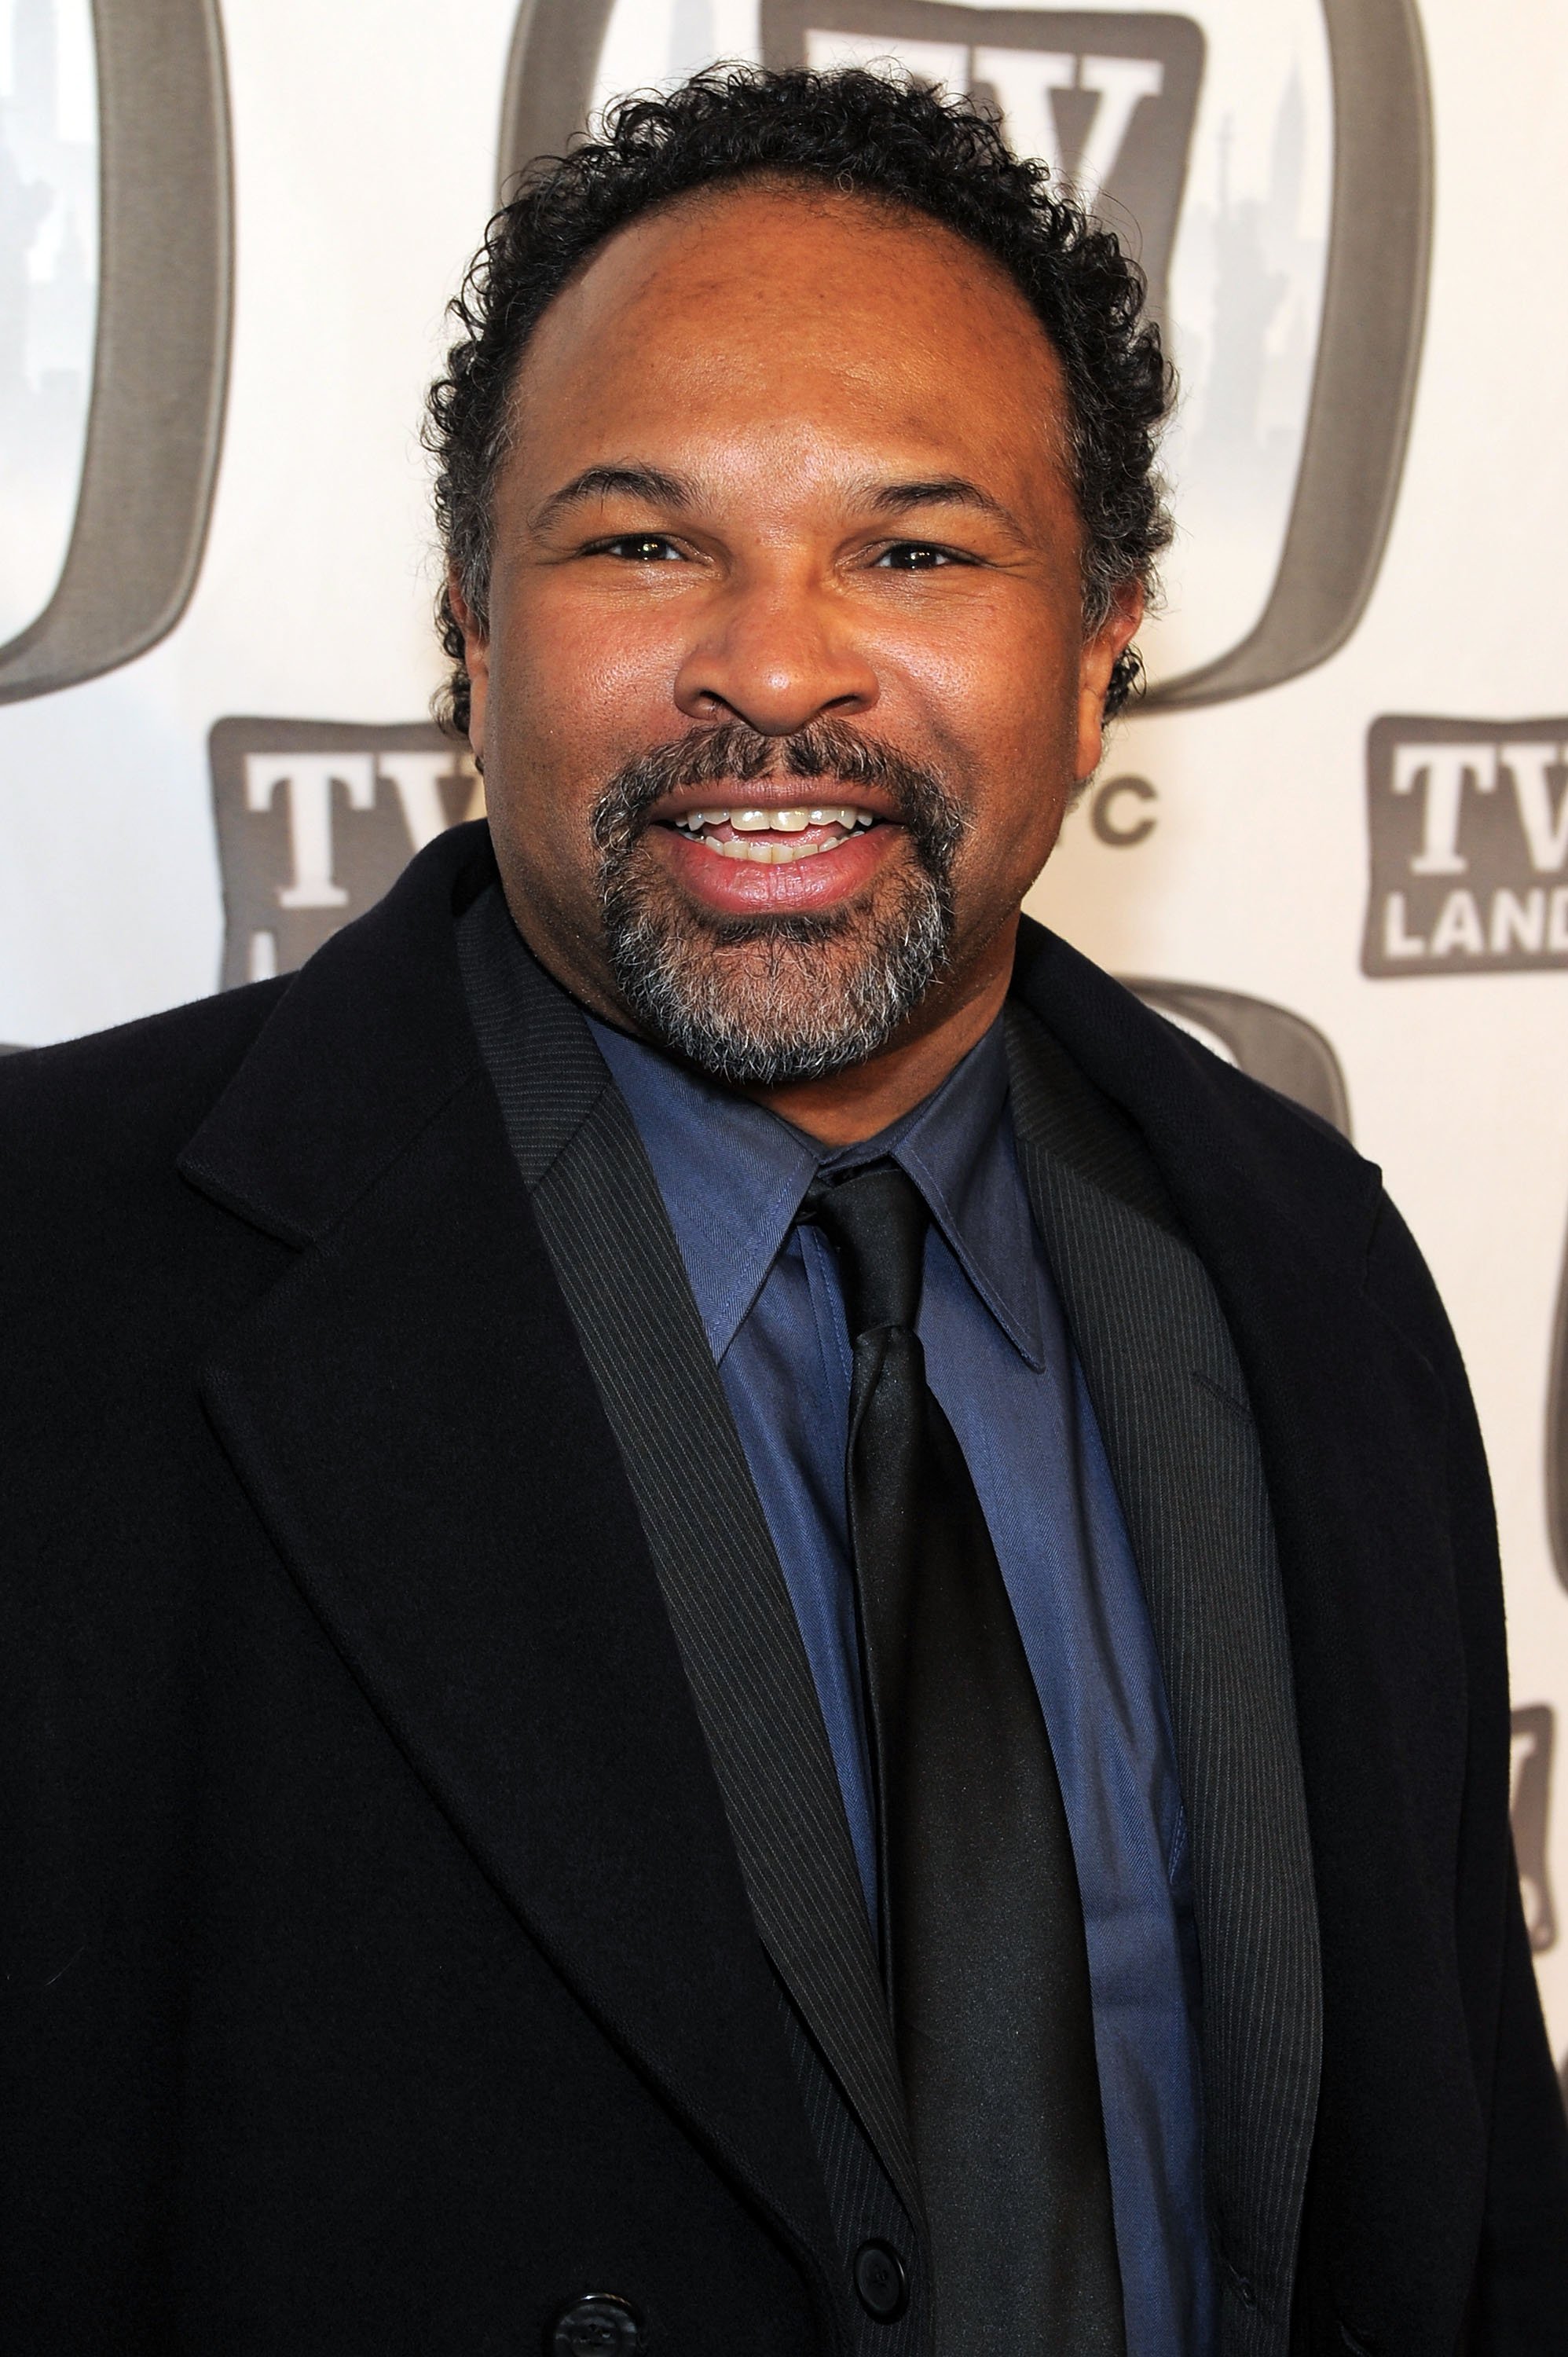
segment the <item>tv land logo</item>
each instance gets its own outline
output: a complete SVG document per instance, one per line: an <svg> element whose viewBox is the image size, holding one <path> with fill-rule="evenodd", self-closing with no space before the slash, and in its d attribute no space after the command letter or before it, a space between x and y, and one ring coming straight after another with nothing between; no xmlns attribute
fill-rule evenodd
<svg viewBox="0 0 1568 2357"><path fill-rule="evenodd" d="M373 726L335 723L234 717L218 721L209 737L212 789L225 910L222 988L299 967L336 930L382 898L410 857L446 827L484 813L483 790L472 756L429 723Z"/></svg>
<svg viewBox="0 0 1568 2357"><path fill-rule="evenodd" d="M1073 184L1111 219L1134 227L1154 313L1163 315L1169 264L1187 167L1207 45L1200 26L1187 15L971 8L933 0L761 0L762 56L772 66L874 65L894 55L920 80L972 95L995 110L1015 150L1045 160L1056 179Z"/></svg>
<svg viewBox="0 0 1568 2357"><path fill-rule="evenodd" d="M1365 973L1377 977L1568 968L1568 718L1497 722L1389 716L1374 722L1367 743L1370 883L1362 961Z"/></svg>

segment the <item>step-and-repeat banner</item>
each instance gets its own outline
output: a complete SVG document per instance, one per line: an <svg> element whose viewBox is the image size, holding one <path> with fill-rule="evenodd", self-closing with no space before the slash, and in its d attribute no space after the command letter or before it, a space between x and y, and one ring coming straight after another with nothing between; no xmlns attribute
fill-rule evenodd
<svg viewBox="0 0 1568 2357"><path fill-rule="evenodd" d="M417 423L452 293L507 173L564 142L596 105L722 56L813 63L890 58L998 107L1014 142L1085 191L1139 253L1184 385L1167 457L1180 527L1163 608L1144 637L1151 694L1119 730L1030 905L1221 1054L1334 1120L1381 1164L1436 1273L1466 1351L1494 1465L1507 1572L1514 1690L1514 1820L1527 1911L1556 2049L1568 2076L1568 1956L1552 1895L1568 1893L1568 651L1556 542L1568 521L1568 309L1556 297L1567 240L1568 13L1521 0L1200 0L1170 8L968 5L968 0L0 0L0 1041L48 1042L292 966L383 890L415 847L484 805L473 768L424 716L439 669L428 618L435 570Z"/></svg>

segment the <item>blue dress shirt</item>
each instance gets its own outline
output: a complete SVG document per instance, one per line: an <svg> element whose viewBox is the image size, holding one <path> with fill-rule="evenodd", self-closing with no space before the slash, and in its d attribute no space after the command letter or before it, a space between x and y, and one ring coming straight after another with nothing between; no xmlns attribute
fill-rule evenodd
<svg viewBox="0 0 1568 2357"><path fill-rule="evenodd" d="M1197 1975L1187 1843L1165 1696L1144 1598L1095 1417L1030 1211L1013 1143L1004 1043L1000 1021L924 1103L878 1137L832 1154L779 1117L596 1021L592 1028L648 1150L769 1528L812 1670L873 1921L877 1869L843 1477L852 1358L833 1253L818 1229L793 1223L817 1170L891 1157L920 1189L930 1213L918 1325L930 1383L963 1448L988 1524L1051 1737L1081 1891L1130 2357L1209 2357L1213 2303L1203 2195Z"/></svg>

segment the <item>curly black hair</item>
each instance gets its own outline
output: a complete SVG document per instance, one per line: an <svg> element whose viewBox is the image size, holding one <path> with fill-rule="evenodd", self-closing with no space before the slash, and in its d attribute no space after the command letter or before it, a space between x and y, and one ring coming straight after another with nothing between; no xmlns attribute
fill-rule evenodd
<svg viewBox="0 0 1568 2357"><path fill-rule="evenodd" d="M529 167L491 223L449 314L460 332L428 397L424 441L436 463L435 509L448 564L475 618L488 623L493 487L508 447L509 400L520 359L546 307L600 244L647 210L703 188L755 177L825 184L933 219L992 256L1017 285L1046 330L1064 369L1070 402L1070 456L1084 536L1083 590L1086 630L1100 626L1120 586L1133 579L1152 589L1156 561L1171 536L1155 466L1156 437L1171 402L1171 379L1156 326L1141 316L1145 285L1138 266L1071 197L1047 188L1045 166L1014 156L992 117L973 103L902 76L855 69L779 71L732 64L703 70L669 94L634 94L607 111L600 134ZM470 694L460 630L445 587L437 598L436 625L454 670L435 702L438 717L456 735L467 733ZM1108 717L1124 705L1141 673L1132 650L1116 663L1105 704Z"/></svg>

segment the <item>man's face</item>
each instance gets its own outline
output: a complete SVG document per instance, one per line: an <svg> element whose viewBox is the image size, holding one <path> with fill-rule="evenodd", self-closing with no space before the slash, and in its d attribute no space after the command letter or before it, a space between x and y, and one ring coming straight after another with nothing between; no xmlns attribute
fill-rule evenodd
<svg viewBox="0 0 1568 2357"><path fill-rule="evenodd" d="M1092 640L1082 633L1079 521L1063 460L1068 431L1060 368L1043 331L1006 276L959 238L858 199L756 186L688 199L618 234L544 316L519 372L512 447L497 488L489 633L469 635L474 744L484 759L490 820L510 903L534 951L587 1004L738 1085L766 1089L857 1066L1004 989L1020 901L1053 846L1069 793L1100 758L1100 708L1111 667L1138 619L1135 596Z"/></svg>

